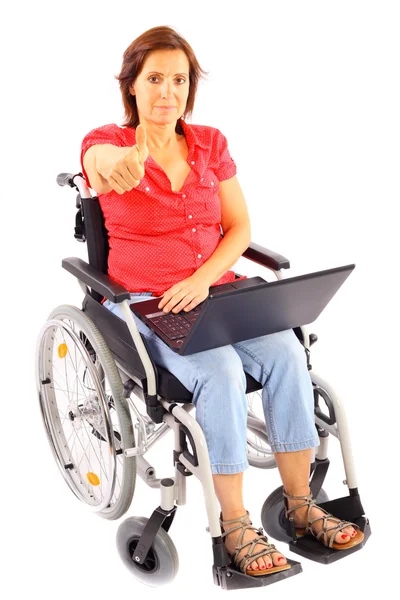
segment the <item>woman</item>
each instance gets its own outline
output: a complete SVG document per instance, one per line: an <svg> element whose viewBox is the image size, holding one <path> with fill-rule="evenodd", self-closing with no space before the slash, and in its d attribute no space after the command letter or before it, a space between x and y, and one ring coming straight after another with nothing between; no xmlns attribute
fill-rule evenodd
<svg viewBox="0 0 400 600"><path fill-rule="evenodd" d="M174 313L191 310L208 297L210 286L234 281L235 273L230 270L251 242L249 215L225 137L216 128L187 124L184 119L192 113L198 81L203 73L189 44L170 27L156 27L142 34L125 51L119 80L126 116L123 128L112 124L92 130L83 140L81 157L83 172L90 186L97 192L109 234L109 275L129 289L133 301L143 300L143 296L161 296L159 308ZM311 448L319 445L314 419L313 395L304 352L293 331L289 330L186 356L177 355L134 315L140 333L146 336L155 363L169 370L192 392L197 419L204 432L209 452L216 494L221 506L221 528L228 553L239 568L250 575L261 575L289 568L285 557L252 525L242 497L243 473L248 466L246 450L247 410L245 370L263 385L262 397L268 436L284 486L286 517L293 519L300 536L305 527L322 542L337 549L350 548L364 539L357 526L332 517L316 506L310 494L309 477ZM107 300L103 305L123 319L119 306Z"/></svg>

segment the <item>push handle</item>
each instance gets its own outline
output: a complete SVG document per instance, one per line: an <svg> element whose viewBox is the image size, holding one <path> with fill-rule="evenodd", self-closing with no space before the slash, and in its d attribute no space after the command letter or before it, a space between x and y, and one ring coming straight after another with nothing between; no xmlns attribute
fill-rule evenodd
<svg viewBox="0 0 400 600"><path fill-rule="evenodd" d="M86 182L84 175L80 172L76 174L68 173L62 173L58 174L56 180L58 185L63 186L67 185L73 188L76 188L79 192L80 198L92 198L91 194ZM76 206L79 207L80 205L80 200L81 199L77 200Z"/></svg>
<svg viewBox="0 0 400 600"><path fill-rule="evenodd" d="M82 173L77 174L67 173L60 173L57 177L57 184L61 186L69 185L71 187L75 187L75 185L73 181L74 177L78 175L83 177Z"/></svg>

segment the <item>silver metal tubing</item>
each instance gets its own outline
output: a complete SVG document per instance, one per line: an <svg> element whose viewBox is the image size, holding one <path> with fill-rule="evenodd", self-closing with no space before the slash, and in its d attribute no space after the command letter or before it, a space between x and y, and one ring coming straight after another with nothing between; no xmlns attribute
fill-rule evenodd
<svg viewBox="0 0 400 600"><path fill-rule="evenodd" d="M196 420L182 407L177 405L172 410L173 416L170 414L163 415L165 420L170 421L175 417L190 430L193 437L199 464L196 468L181 453L179 457L179 461L200 480L202 485L211 536L216 537L221 535L221 531L219 523L219 510L213 482L208 450L204 434ZM162 404L167 408L169 404L162 400Z"/></svg>
<svg viewBox="0 0 400 600"><path fill-rule="evenodd" d="M156 473L154 468L143 456L139 455L136 460L137 472L140 477L147 485L153 488L160 487L160 481L162 480L156 478Z"/></svg>
<svg viewBox="0 0 400 600"><path fill-rule="evenodd" d="M315 423L321 427L329 433L338 439L340 438L338 428L336 424L332 425L328 425L326 422L319 418L320 417L315 416Z"/></svg>
<svg viewBox="0 0 400 600"><path fill-rule="evenodd" d="M266 433L266 425L264 421L256 417L254 417L249 414L248 413L247 421L247 425L254 430L259 431L263 432L261 433Z"/></svg>
<svg viewBox="0 0 400 600"><path fill-rule="evenodd" d="M136 324L131 311L128 300L124 300L121 304L128 328L130 332L146 373L148 392L151 396L156 394L156 381L153 366Z"/></svg>
<svg viewBox="0 0 400 600"><path fill-rule="evenodd" d="M328 454L329 436L324 436L326 437L320 437L320 444L317 448L313 449L316 451L316 458L319 460L324 460L328 458Z"/></svg>
<svg viewBox="0 0 400 600"><path fill-rule="evenodd" d="M337 437L339 438L346 477L346 481L349 488L357 488L357 481L351 447L350 436L348 428L346 416L342 401L339 395L330 384L325 381L316 373L313 370L310 375L313 382L325 390L329 395L333 405L335 413L338 433ZM322 422L320 426L330 432L330 427L326 425ZM319 425L317 418L316 421Z"/></svg>
<svg viewBox="0 0 400 600"><path fill-rule="evenodd" d="M187 478L176 468L175 473L175 493L176 503L179 507L186 504L186 482Z"/></svg>
<svg viewBox="0 0 400 600"><path fill-rule="evenodd" d="M163 510L170 511L174 508L175 489L175 485L166 485L163 483L161 483L161 498L160 505ZM165 479L170 479L169 477Z"/></svg>
<svg viewBox="0 0 400 600"><path fill-rule="evenodd" d="M74 177L73 182L76 186L78 189L81 198L94 198L91 194L90 189L87 185L87 184L84 178L78 175Z"/></svg>

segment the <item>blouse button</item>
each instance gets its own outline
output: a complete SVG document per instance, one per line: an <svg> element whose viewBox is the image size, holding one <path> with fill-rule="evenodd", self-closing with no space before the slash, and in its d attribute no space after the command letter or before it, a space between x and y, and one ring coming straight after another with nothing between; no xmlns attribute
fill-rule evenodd
<svg viewBox="0 0 400 600"><path fill-rule="evenodd" d="M151 190L149 189L151 188L147 187L145 189L147 192Z"/></svg>
<svg viewBox="0 0 400 600"><path fill-rule="evenodd" d="M201 258L203 256L200 254L198 254L198 258Z"/></svg>
<svg viewBox="0 0 400 600"><path fill-rule="evenodd" d="M196 229L194 228L193 227L192 232L196 232Z"/></svg>
<svg viewBox="0 0 400 600"><path fill-rule="evenodd" d="M212 182L211 180L211 186L215 185L214 184L213 180Z"/></svg>
<svg viewBox="0 0 400 600"><path fill-rule="evenodd" d="M185 199L186 198L186 194L182 194L182 198Z"/></svg>
<svg viewBox="0 0 400 600"><path fill-rule="evenodd" d="M201 182L205 181L204 180L204 178L201 178Z"/></svg>
<svg viewBox="0 0 400 600"><path fill-rule="evenodd" d="M192 215L188 215L188 218L191 219L192 217Z"/></svg>
<svg viewBox="0 0 400 600"><path fill-rule="evenodd" d="M191 161L191 164L194 165L195 163L195 161Z"/></svg>

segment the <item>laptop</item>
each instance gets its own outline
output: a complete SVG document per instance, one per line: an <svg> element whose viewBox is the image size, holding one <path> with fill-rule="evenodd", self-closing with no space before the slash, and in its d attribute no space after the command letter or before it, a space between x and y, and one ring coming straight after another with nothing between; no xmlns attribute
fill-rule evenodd
<svg viewBox="0 0 400 600"><path fill-rule="evenodd" d="M158 308L161 296L130 304L131 311L174 351L183 356L308 324L314 322L356 266L355 263L334 268L270 282L258 276L239 281L210 287L208 297L191 311L176 313L165 313Z"/></svg>

